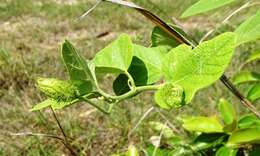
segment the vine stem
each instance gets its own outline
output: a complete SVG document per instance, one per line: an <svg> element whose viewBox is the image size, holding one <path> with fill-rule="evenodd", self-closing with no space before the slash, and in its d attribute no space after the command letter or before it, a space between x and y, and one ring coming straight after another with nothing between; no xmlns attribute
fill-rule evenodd
<svg viewBox="0 0 260 156"><path fill-rule="evenodd" d="M133 89L126 93L122 95L118 96L113 96L109 94L108 94L103 91L99 89L98 93L99 92L106 100L112 101L109 106L108 110L109 111L105 110L99 106L97 104L86 97L84 96L78 96L77 100L73 101L76 102L80 100L81 100L86 102L100 111L105 114L110 114L114 105L124 100L132 97L133 96L138 94L139 93L146 91L156 90L160 88L163 85L161 84L159 85L142 86L138 87L134 86ZM59 126L62 131L62 132L64 132L61 127L62 126ZM65 137L66 136L65 133L63 133ZM57 121L59 120L55 120ZM56 122L58 123L60 122ZM61 124L57 124L59 125Z"/></svg>
<svg viewBox="0 0 260 156"><path fill-rule="evenodd" d="M152 85L148 86L144 86L136 87L135 89L128 92L122 95L118 96L111 96L111 98L118 101L119 102L123 100L127 99L139 93L146 91L156 90L160 88L162 85Z"/></svg>
<svg viewBox="0 0 260 156"><path fill-rule="evenodd" d="M112 107L116 104L126 99L130 98L139 93L146 91L156 90L160 88L163 85L161 84L159 85L142 86L138 87L134 86L133 89L126 93L122 95L118 96L114 96L106 93L100 89L98 89L98 91L106 100L111 101L110 105L109 106L108 111L102 108L97 104L89 99L85 96L78 96L77 100L73 101L76 102L77 102L81 100L86 102L100 111L105 114L110 114L112 110ZM60 129L63 131L61 127ZM64 134L66 137L65 133ZM58 121L57 119L56 121ZM60 125L59 123L58 125Z"/></svg>
<svg viewBox="0 0 260 156"><path fill-rule="evenodd" d="M72 156L76 156L77 154L73 149L69 142L68 143L67 137L64 130L61 125L60 121L59 121L55 112L51 106L51 110L54 118L59 128L62 133L64 140L63 142L65 147L69 150Z"/></svg>
<svg viewBox="0 0 260 156"><path fill-rule="evenodd" d="M79 97L80 99L88 103L92 106L99 110L100 111L105 114L110 114L110 110L111 112L110 108L109 111L107 111L100 107L95 103L91 101L92 100L85 98L87 97L81 96L83 97Z"/></svg>
<svg viewBox="0 0 260 156"><path fill-rule="evenodd" d="M61 131L64 138L65 142L67 142L67 137L64 130L61 125L60 121L59 121L55 112L53 108L51 106L51 110L54 118L60 130Z"/></svg>
<svg viewBox="0 0 260 156"><path fill-rule="evenodd" d="M129 72L127 71L125 71L125 75L127 76L130 83L129 86L131 90L135 90L136 88L135 82L133 78Z"/></svg>
<svg viewBox="0 0 260 156"><path fill-rule="evenodd" d="M242 95L233 84L225 75L222 75L220 79L227 88L240 100L242 104L255 114L258 118L260 118L260 114L257 110L255 106L254 108L254 105L250 104L252 103Z"/></svg>
<svg viewBox="0 0 260 156"><path fill-rule="evenodd" d="M153 85L143 86L135 87L135 89L133 89L128 92L124 94L119 96L115 96L108 94L101 90L98 90L99 93L104 97L109 100L117 101L116 102L116 103L131 97L141 92L155 90L159 89L162 85L163 84L158 84L160 85Z"/></svg>

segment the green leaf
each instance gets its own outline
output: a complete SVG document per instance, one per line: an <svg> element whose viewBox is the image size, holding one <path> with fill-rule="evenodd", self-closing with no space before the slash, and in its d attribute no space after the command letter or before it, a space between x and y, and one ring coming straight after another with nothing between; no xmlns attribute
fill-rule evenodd
<svg viewBox="0 0 260 156"><path fill-rule="evenodd" d="M161 79L162 75L162 71L161 70L162 66L162 62L165 55L167 51L164 47L159 46L161 47L148 48L138 45L134 45L134 56L135 56L144 62L144 64L147 70L147 84L151 84L156 82Z"/></svg>
<svg viewBox="0 0 260 156"><path fill-rule="evenodd" d="M139 156L138 151L136 147L132 145L131 144L128 148L128 150L126 154L126 156Z"/></svg>
<svg viewBox="0 0 260 156"><path fill-rule="evenodd" d="M246 63L253 62L251 61L259 60L260 58L260 51L256 52L255 52L249 55L248 60L247 58Z"/></svg>
<svg viewBox="0 0 260 156"><path fill-rule="evenodd" d="M59 109L63 109L63 108L73 104L75 103L73 99L73 101L59 101L53 100L53 104L52 102L51 106L54 110Z"/></svg>
<svg viewBox="0 0 260 156"><path fill-rule="evenodd" d="M187 147L179 147L175 148L171 153L170 152L168 156L192 156L196 153L193 151L194 150Z"/></svg>
<svg viewBox="0 0 260 156"><path fill-rule="evenodd" d="M259 156L260 150L260 148L259 147L255 147L250 151L248 156Z"/></svg>
<svg viewBox="0 0 260 156"><path fill-rule="evenodd" d="M229 125L230 124L231 124L235 121L236 117L236 113L233 106L226 100L224 99L220 99L218 106L219 112L220 112L225 124Z"/></svg>
<svg viewBox="0 0 260 156"><path fill-rule="evenodd" d="M134 45L133 52L134 50L134 56L132 60L131 64L128 70L128 71L133 78L136 86L143 86L154 83L160 80L162 76L162 72L161 70L163 58L165 55L167 51L166 47L161 46L159 47L148 48L138 45ZM116 95L120 95L130 90L129 86L128 85L128 77L124 74L120 74L116 79L113 84L113 88Z"/></svg>
<svg viewBox="0 0 260 156"><path fill-rule="evenodd" d="M129 67L131 63L133 55L133 51L132 53L133 47L132 42L129 36L125 34L123 34L117 39L113 42L97 53L94 59L96 67L99 72L105 72L120 73L126 71Z"/></svg>
<svg viewBox="0 0 260 156"><path fill-rule="evenodd" d="M181 18L184 18L195 15L209 11L223 6L228 4L234 1L235 0L199 0L198 2L188 8L181 16Z"/></svg>
<svg viewBox="0 0 260 156"><path fill-rule="evenodd" d="M236 85L243 83L249 82L253 82L260 81L260 74L255 72L249 71L244 71L240 72L235 75L234 76L232 80L232 82Z"/></svg>
<svg viewBox="0 0 260 156"><path fill-rule="evenodd" d="M239 45L248 42L256 40L260 38L260 30L259 32L260 26L260 11L258 11L255 15L249 18L238 27L235 32L239 35L238 36L237 45Z"/></svg>
<svg viewBox="0 0 260 156"><path fill-rule="evenodd" d="M183 125L182 125L186 130L191 131L201 132L208 133L212 133L223 132L223 128L222 126L216 117L188 117L183 119Z"/></svg>
<svg viewBox="0 0 260 156"><path fill-rule="evenodd" d="M204 42L195 48L193 49L186 45L181 45L176 48L172 49L165 57L163 65L163 73L166 79L167 80L172 82L178 84L184 88L185 94L185 102L188 103L191 101L196 91L207 86L211 84L220 78L230 61L232 57L235 46L236 34L228 32L220 35L213 39L209 41Z"/></svg>
<svg viewBox="0 0 260 156"><path fill-rule="evenodd" d="M172 36L167 33L159 27L157 26L155 26L153 30L151 35L152 47L164 46L168 48L169 50L180 45L180 42L178 41ZM181 36L183 36L183 38L187 38L189 42L195 39L192 38L188 35L179 27L175 25L169 24L169 26L173 29Z"/></svg>
<svg viewBox="0 0 260 156"><path fill-rule="evenodd" d="M260 83L256 84L250 88L249 93L248 91L247 97L250 101L254 102L260 98L260 84L258 84Z"/></svg>
<svg viewBox="0 0 260 156"><path fill-rule="evenodd" d="M178 108L184 105L184 91L182 87L178 85L171 83L167 83L165 84L157 90L154 97L157 104L162 108L167 109Z"/></svg>
<svg viewBox="0 0 260 156"><path fill-rule="evenodd" d="M37 111L43 109L52 105L53 101L54 100L48 99L40 103L35 105L32 109L29 110L31 111Z"/></svg>
<svg viewBox="0 0 260 156"><path fill-rule="evenodd" d="M45 108L50 106L54 109L61 109L65 107L74 103L74 101L58 101L54 99L48 99L34 106L30 111L37 111Z"/></svg>
<svg viewBox="0 0 260 156"><path fill-rule="evenodd" d="M179 136L174 135L176 136L169 138L167 138L166 143L173 147L178 146L179 146L183 145L183 141L181 137Z"/></svg>
<svg viewBox="0 0 260 156"><path fill-rule="evenodd" d="M147 83L147 69L143 61L138 58L135 55L132 60L132 62L128 70L128 72L133 78L136 86L140 86L148 84ZM128 77L124 74L120 74L115 80L113 83L113 89L116 95L121 95L131 90L128 84Z"/></svg>
<svg viewBox="0 0 260 156"><path fill-rule="evenodd" d="M220 99L218 106L218 109L223 120L225 124L224 130L229 132L234 130L235 129L237 124L236 117L236 112L234 108L228 101L224 99Z"/></svg>
<svg viewBox="0 0 260 156"><path fill-rule="evenodd" d="M211 148L211 149L217 146L218 146L223 143L223 142L227 136L225 133L212 133L206 134L208 133L203 133L196 137L196 138L192 143L191 145L193 150L195 151L199 151Z"/></svg>
<svg viewBox="0 0 260 156"><path fill-rule="evenodd" d="M175 135L172 130L171 128L170 128L166 125L159 122L155 122L151 121L153 122L149 122L149 126L155 131L161 133L162 133L162 135L166 138L170 138L175 137Z"/></svg>
<svg viewBox="0 0 260 156"><path fill-rule="evenodd" d="M80 55L76 49L69 41L65 40L65 41L62 46L62 56L68 72L70 76L70 79L74 85L78 87L78 90L80 94L85 94L90 92L94 90L96 82L95 71L95 67L93 63L92 62L88 62Z"/></svg>
<svg viewBox="0 0 260 156"><path fill-rule="evenodd" d="M215 156L236 156L237 155L237 151L239 150L231 148L224 146L222 146L222 147L218 149Z"/></svg>
<svg viewBox="0 0 260 156"><path fill-rule="evenodd" d="M144 152L148 155L146 156L173 156L173 154L171 150L158 148L155 147L150 145L150 147L149 145L146 149L146 152ZM155 150L155 155L154 153Z"/></svg>
<svg viewBox="0 0 260 156"><path fill-rule="evenodd" d="M49 99L46 100L41 103L40 103L33 107L31 111L34 111L42 109L46 107L50 106L54 109L61 109L66 106L70 105L76 102L78 100L77 96L78 92L77 86L76 88L71 82L65 81L60 80L52 78L39 78L38 77L36 86L45 94L47 95ZM92 96L92 94L89 95Z"/></svg>
<svg viewBox="0 0 260 156"><path fill-rule="evenodd" d="M228 146L232 146L237 145L249 143L259 143L260 141L260 128L258 127L254 128L241 129L233 132L229 138L227 144Z"/></svg>
<svg viewBox="0 0 260 156"><path fill-rule="evenodd" d="M170 50L170 48L178 46L180 43L174 39L174 38L157 26L156 25L153 30L151 35L152 47L163 46L168 46L169 48Z"/></svg>
<svg viewBox="0 0 260 156"><path fill-rule="evenodd" d="M10 54L9 53L6 49L0 48L0 66L4 64L8 64L10 60Z"/></svg>
<svg viewBox="0 0 260 156"><path fill-rule="evenodd" d="M77 98L76 95L77 89L74 85L69 82L60 80L53 78L39 78L38 77L36 86L45 94L50 98L54 99L58 101L64 101L62 102L71 101Z"/></svg>
<svg viewBox="0 0 260 156"><path fill-rule="evenodd" d="M247 115L243 116L243 117L239 119L238 124L239 129L251 128L256 127L260 127L260 120L254 115Z"/></svg>

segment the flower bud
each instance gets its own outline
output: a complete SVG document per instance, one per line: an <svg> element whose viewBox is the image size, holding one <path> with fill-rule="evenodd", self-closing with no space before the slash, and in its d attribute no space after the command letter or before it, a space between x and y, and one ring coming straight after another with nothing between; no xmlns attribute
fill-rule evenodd
<svg viewBox="0 0 260 156"><path fill-rule="evenodd" d="M77 90L75 86L74 86L70 83L69 82L56 79L52 78L38 78L37 80L37 84L36 86L45 94L50 98L54 99L58 101L70 101L76 98L76 90Z"/></svg>
<svg viewBox="0 0 260 156"><path fill-rule="evenodd" d="M164 84L156 93L155 96L155 100L158 105L163 108L168 109L174 108L178 108L184 105L184 91L182 87L176 84L172 83L166 83L168 84Z"/></svg>

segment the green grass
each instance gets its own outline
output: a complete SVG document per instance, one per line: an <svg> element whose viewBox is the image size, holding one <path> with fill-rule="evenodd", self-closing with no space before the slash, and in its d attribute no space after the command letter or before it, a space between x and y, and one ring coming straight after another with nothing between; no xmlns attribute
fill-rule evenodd
<svg viewBox="0 0 260 156"><path fill-rule="evenodd" d="M67 77L65 69L60 56L60 44L66 38L73 42L86 58L91 58L103 47L121 33L128 33L136 43L140 43L148 46L151 31L153 25L133 10L106 3L99 7L87 17L80 21L76 20L81 14L93 5L94 1L86 1L80 0L71 6L64 3L57 3L57 0L1 0L0 5L0 59L6 61L0 61L0 102L1 106L0 113L0 155L30 155L34 156L43 155L60 155L69 153L58 140L43 137L27 136L12 136L11 133L29 132L61 135L49 109L39 112L29 112L30 107L45 98L34 86L35 77L55 77L63 79ZM138 147L145 146L152 135L159 135L152 132L146 123L153 120L165 122L154 110L128 138L127 136L142 116L151 106L155 106L150 92L132 99L117 106L110 117L95 111L88 104L78 104L57 112L60 120L67 134L74 139L73 144L76 148L81 150L82 155L107 155L125 150L130 143L136 143ZM192 105L187 106L180 110L168 112L162 111L172 123L176 123L175 116L181 114L216 114L215 108L216 100L223 96L227 96L227 91L219 81L211 87L198 93ZM170 0L153 0L153 4L147 3L150 1L135 0L140 4L155 12L169 22L173 22L171 17L179 16L183 10L194 1L183 1L179 0L174 3ZM197 39L214 26L216 22L221 21L231 9L224 8L210 16L203 15L190 19L181 21L185 27L192 35L196 35ZM229 75L233 75L236 68L246 56L243 52L259 48L259 44L254 44L241 48L241 53L237 52L234 60L228 70ZM222 31L233 30L235 24L240 23L240 19L231 21ZM103 88L107 88L107 84L114 78L110 75L100 79L104 84ZM243 19L253 13L256 9L243 12ZM105 32L110 33L106 36L97 39L96 36ZM239 6L240 2L231 7L233 9ZM257 65L253 65L249 68L256 68Z"/></svg>

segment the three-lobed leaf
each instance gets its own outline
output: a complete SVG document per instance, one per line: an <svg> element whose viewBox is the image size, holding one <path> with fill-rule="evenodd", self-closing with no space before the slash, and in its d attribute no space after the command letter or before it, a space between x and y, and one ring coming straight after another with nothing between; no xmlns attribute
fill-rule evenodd
<svg viewBox="0 0 260 156"><path fill-rule="evenodd" d="M238 27L235 32L239 35L238 36L237 45L239 45L248 42L253 41L260 38L260 30L259 32L260 26L260 9L255 15L249 18Z"/></svg>
<svg viewBox="0 0 260 156"><path fill-rule="evenodd" d="M163 65L163 73L166 79L183 87L185 92L185 102L188 103L191 101L196 91L209 85L219 79L224 72L232 57L235 47L236 37L235 33L228 32L218 36L211 40L204 42L193 49L186 45L181 45L176 48L172 49L165 57Z"/></svg>
<svg viewBox="0 0 260 156"><path fill-rule="evenodd" d="M191 131L199 132L210 133L214 133L223 132L223 127L220 123L216 117L207 117L197 116L199 117L194 117L184 118L183 121L183 125L182 125L186 130Z"/></svg>
<svg viewBox="0 0 260 156"><path fill-rule="evenodd" d="M234 1L236 0L199 0L199 1L188 8L181 16L183 18L184 18L195 15L209 11L223 6L229 4Z"/></svg>
<svg viewBox="0 0 260 156"><path fill-rule="evenodd" d="M116 73L122 73L128 69L131 63L133 55L133 45L131 40L129 36L125 34L122 34L114 41L103 49L97 53L94 59L95 64L97 68L97 71L101 72Z"/></svg>

